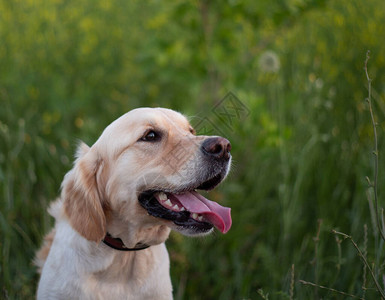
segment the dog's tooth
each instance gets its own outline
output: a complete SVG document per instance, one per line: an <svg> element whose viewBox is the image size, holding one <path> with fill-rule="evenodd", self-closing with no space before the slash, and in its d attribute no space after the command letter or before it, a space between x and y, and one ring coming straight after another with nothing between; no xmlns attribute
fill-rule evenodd
<svg viewBox="0 0 385 300"><path fill-rule="evenodd" d="M203 220L203 216L199 215L201 216L198 216L198 220L201 221Z"/></svg>
<svg viewBox="0 0 385 300"><path fill-rule="evenodd" d="M182 206L180 210L181 211L185 211L185 208Z"/></svg>
<svg viewBox="0 0 385 300"><path fill-rule="evenodd" d="M176 203L173 207L174 210L179 211L180 209L178 205Z"/></svg>
<svg viewBox="0 0 385 300"><path fill-rule="evenodd" d="M172 207L172 204L170 200L168 199L163 203L167 206Z"/></svg>
<svg viewBox="0 0 385 300"><path fill-rule="evenodd" d="M197 219L198 217L199 216L195 213L193 213L192 216L193 219Z"/></svg>
<svg viewBox="0 0 385 300"><path fill-rule="evenodd" d="M160 200L162 201L167 200L167 195L163 192L159 192L159 194L158 195Z"/></svg>

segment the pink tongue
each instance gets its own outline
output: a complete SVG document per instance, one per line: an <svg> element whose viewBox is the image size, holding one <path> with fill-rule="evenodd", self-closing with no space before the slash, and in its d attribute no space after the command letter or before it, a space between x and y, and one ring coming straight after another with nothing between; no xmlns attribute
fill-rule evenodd
<svg viewBox="0 0 385 300"><path fill-rule="evenodd" d="M198 193L194 191L190 192L187 192L183 194L171 194L176 198L177 198L182 205L189 211L193 213L201 214L220 231L225 234L230 228L232 223L230 211L231 213L231 209L227 207L224 207L215 202L209 200L204 197Z"/></svg>

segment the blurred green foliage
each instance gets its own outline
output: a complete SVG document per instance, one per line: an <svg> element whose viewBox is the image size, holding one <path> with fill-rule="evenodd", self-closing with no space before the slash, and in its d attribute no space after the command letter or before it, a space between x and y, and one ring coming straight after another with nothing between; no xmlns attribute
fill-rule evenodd
<svg viewBox="0 0 385 300"><path fill-rule="evenodd" d="M173 233L168 243L175 299L257 299L269 293L269 299L290 299L293 263L294 267L294 299L340 298L335 294L299 284L301 279L372 299L378 297L369 278L363 279L363 267L353 248L331 234L330 230L335 228L352 235L367 251L369 261L376 264L375 273L379 278L383 273L383 246L373 222L372 197L364 176L372 177L372 130L366 103L367 84L363 68L366 50L371 49L369 71L373 80L373 100L380 133L380 152L384 153L383 134L385 111L385 8L383 0L346 0L336 1L316 0L240 1L154 1L92 0L76 1L52 0L0 0L0 284L2 296L12 299L29 299L34 295L38 278L31 263L34 253L53 222L44 209L58 194L63 176L71 167L76 140L80 139L91 145L110 122L128 110L140 106L160 106L172 108L191 116L191 123L203 129L202 120L230 139L233 146L234 167L227 182L210 194L210 198L232 207L233 226L229 234L192 240ZM218 118L217 110L229 103L221 100L231 91L249 113L227 120ZM368 225L368 242L364 241L364 224ZM380 171L384 170L384 162L380 153ZM361 288L365 280L368 290ZM385 179L380 172L380 183Z"/></svg>

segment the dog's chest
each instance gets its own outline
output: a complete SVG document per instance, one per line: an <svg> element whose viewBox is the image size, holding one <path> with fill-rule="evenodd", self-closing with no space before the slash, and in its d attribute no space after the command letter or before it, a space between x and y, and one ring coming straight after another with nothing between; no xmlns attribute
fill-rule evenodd
<svg viewBox="0 0 385 300"><path fill-rule="evenodd" d="M84 281L85 285L82 290L89 292L95 298L95 294L102 299L172 299L172 290L169 272L169 260L167 252L164 245L159 245L157 249L152 249L146 256L144 252L139 255L135 255L135 259L131 259L130 256L116 255L113 262L109 268L89 275Z"/></svg>

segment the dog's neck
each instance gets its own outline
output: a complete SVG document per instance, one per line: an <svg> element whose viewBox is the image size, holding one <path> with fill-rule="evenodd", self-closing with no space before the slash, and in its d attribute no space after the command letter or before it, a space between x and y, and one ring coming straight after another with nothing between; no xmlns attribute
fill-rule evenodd
<svg viewBox="0 0 385 300"><path fill-rule="evenodd" d="M138 243L134 248L130 248L126 247L126 246L120 238L116 238L112 237L108 232L103 240L104 244L116 250L123 251L138 251L146 249L150 247L150 246L146 244Z"/></svg>
<svg viewBox="0 0 385 300"><path fill-rule="evenodd" d="M146 245L150 246L157 245L163 243L167 240L171 229L167 225L144 224L140 222L135 223L120 219L117 215L112 218L109 218L107 222L107 231L112 237L120 239L125 247L130 248L135 248L139 245Z"/></svg>

